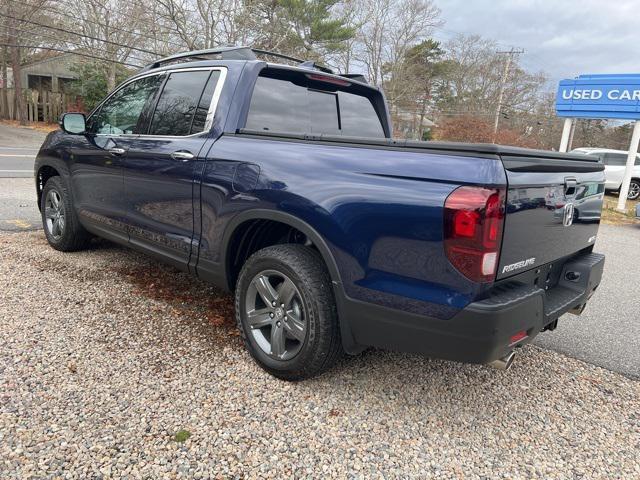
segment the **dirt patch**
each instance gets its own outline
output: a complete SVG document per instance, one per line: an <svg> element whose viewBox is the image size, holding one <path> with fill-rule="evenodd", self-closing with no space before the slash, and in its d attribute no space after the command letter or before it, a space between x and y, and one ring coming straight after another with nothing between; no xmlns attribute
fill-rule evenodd
<svg viewBox="0 0 640 480"><path fill-rule="evenodd" d="M164 302L188 316L195 316L206 319L210 324L236 332L233 300L231 296L187 274L165 266L159 268L152 265L125 265L127 266L116 267L114 271L125 278L128 282L134 286L134 293L142 295L146 297Z"/></svg>
<svg viewBox="0 0 640 480"><path fill-rule="evenodd" d="M606 194L604 198L604 202L602 214L602 222L607 224L620 225L627 225L640 224L640 220L635 217L635 212L636 206L639 202L639 200L627 200L626 205L626 213L623 213L616 210L618 199L618 194Z"/></svg>
<svg viewBox="0 0 640 480"><path fill-rule="evenodd" d="M20 125L18 121L14 120L0 120L0 124L12 127L19 128L26 128L47 133L57 130L59 128L58 124L54 123L36 122L31 122L26 125Z"/></svg>

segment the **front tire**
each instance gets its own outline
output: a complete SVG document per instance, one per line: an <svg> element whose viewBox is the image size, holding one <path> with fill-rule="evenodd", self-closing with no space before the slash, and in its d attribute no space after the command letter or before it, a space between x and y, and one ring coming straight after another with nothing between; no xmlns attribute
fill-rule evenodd
<svg viewBox="0 0 640 480"><path fill-rule="evenodd" d="M630 200L635 200L639 198L640 196L640 180L636 179L632 179L630 183L627 199Z"/></svg>
<svg viewBox="0 0 640 480"><path fill-rule="evenodd" d="M81 250L86 246L90 238L89 234L80 224L72 204L70 192L64 180L59 175L48 179L42 191L40 207L44 231L49 245L57 250L67 252Z"/></svg>
<svg viewBox="0 0 640 480"><path fill-rule="evenodd" d="M247 348L258 364L266 371L279 378L287 380L301 380L321 374L333 365L342 351L336 307L329 275L318 253L307 247L295 244L284 244L265 248L252 255L243 266L236 285L235 296L236 318Z"/></svg>

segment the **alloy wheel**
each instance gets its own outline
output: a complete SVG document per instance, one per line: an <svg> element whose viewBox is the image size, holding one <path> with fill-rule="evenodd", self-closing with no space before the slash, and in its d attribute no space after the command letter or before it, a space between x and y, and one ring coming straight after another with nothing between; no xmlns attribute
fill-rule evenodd
<svg viewBox="0 0 640 480"><path fill-rule="evenodd" d="M289 360L297 355L303 347L307 332L307 323L302 298L299 291L291 279L283 273L273 270L266 270L257 274L252 280L247 291L245 302L245 315L250 332L260 349L272 358L279 360Z"/></svg>
<svg viewBox="0 0 640 480"><path fill-rule="evenodd" d="M63 236L66 224L65 211L61 195L55 190L50 190L47 194L45 201L45 216L47 232L54 240L58 240Z"/></svg>
<svg viewBox="0 0 640 480"><path fill-rule="evenodd" d="M628 196L627 198L633 200L640 196L640 183L638 183L632 182L629 187Z"/></svg>

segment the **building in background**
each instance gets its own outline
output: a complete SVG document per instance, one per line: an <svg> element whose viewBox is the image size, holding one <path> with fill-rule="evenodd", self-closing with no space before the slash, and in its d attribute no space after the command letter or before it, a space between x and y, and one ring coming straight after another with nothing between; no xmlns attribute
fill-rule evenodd
<svg viewBox="0 0 640 480"><path fill-rule="evenodd" d="M24 88L41 92L67 93L72 82L78 78L78 74L73 71L73 67L81 61L79 56L68 53L45 58L23 65L21 69L22 83Z"/></svg>
<svg viewBox="0 0 640 480"><path fill-rule="evenodd" d="M417 112L406 110L398 107L394 112L391 113L394 129L394 137L419 140L431 138L430 137L429 133L436 124L425 116ZM427 138L424 137L426 133Z"/></svg>

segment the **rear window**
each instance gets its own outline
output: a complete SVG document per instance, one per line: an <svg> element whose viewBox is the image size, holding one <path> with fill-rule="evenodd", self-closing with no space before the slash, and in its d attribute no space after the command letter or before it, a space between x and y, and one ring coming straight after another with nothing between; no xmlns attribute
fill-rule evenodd
<svg viewBox="0 0 640 480"><path fill-rule="evenodd" d="M341 90L329 85L327 90L316 88L323 85L316 81L314 85L302 84L287 79L261 76L257 79L251 102L245 127L252 130L305 134L303 133L355 136L381 138L385 136L381 122L370 99L365 96Z"/></svg>

